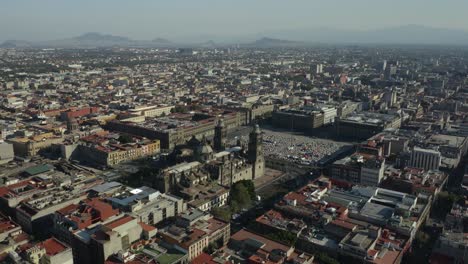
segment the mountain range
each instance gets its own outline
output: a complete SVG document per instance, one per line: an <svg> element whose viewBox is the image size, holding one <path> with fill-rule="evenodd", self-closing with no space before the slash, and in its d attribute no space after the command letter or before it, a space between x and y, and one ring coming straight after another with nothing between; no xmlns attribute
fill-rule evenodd
<svg viewBox="0 0 468 264"><path fill-rule="evenodd" d="M183 41L175 42L162 38L155 38L151 40L134 40L127 37L96 33L86 33L82 35L70 38L56 40L36 42L17 40L9 40L0 44L0 47L7 48L48 47L84 48L99 47L111 47L115 46L124 47L173 47L188 46L215 47L243 43L242 46L253 47L301 46L316 44L416 44L439 45L459 45L468 46L468 32L462 30L435 28L416 25L408 25L399 27L389 28L374 30L342 30L327 28L317 28L275 31L264 32L261 34L247 36L239 36L237 40L233 41L231 36L220 36L202 41L197 42Z"/></svg>
<svg viewBox="0 0 468 264"><path fill-rule="evenodd" d="M62 48L82 48L105 47L111 47L115 46L124 47L169 47L173 45L172 41L162 38L156 38L152 40L133 40L127 37L91 32L71 38L47 41L35 42L31 42L19 40L8 40L0 44L0 48L24 48L39 47Z"/></svg>

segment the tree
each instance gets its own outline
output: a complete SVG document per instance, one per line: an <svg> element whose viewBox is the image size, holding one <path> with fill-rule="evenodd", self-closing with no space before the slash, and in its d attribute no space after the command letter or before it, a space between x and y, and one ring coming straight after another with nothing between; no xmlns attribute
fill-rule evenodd
<svg viewBox="0 0 468 264"><path fill-rule="evenodd" d="M339 261L331 257L325 253L322 252L316 255L316 256L320 264L339 264Z"/></svg>
<svg viewBox="0 0 468 264"><path fill-rule="evenodd" d="M121 178L120 181L126 185L128 185L132 187L140 187L146 179L147 182L148 180L149 179L156 179L156 177L160 172L161 171L157 168L147 167L141 167L140 170L130 175Z"/></svg>
<svg viewBox="0 0 468 264"><path fill-rule="evenodd" d="M267 237L271 239L290 246L296 245L295 244L297 240L297 236L293 233L288 231L279 230L274 232L273 232L266 235Z"/></svg>
<svg viewBox="0 0 468 264"><path fill-rule="evenodd" d="M461 197L455 194L444 191L445 192L440 192L437 197L437 199L433 207L433 209L431 213L433 217L440 219L444 219L447 214L451 209L454 203L456 203L463 199L461 199Z"/></svg>
<svg viewBox="0 0 468 264"><path fill-rule="evenodd" d="M188 112L188 107L181 105L176 105L175 108L171 109L171 112L173 109L173 112L178 113L184 113Z"/></svg>
<svg viewBox="0 0 468 264"><path fill-rule="evenodd" d="M247 188L242 184L234 184L231 189L231 202L237 202L237 203L241 209L248 207L251 203L251 200L249 192Z"/></svg>
<svg viewBox="0 0 468 264"><path fill-rule="evenodd" d="M240 211L241 207L240 209L239 203L231 198L230 203L230 210L232 213L236 213L236 212Z"/></svg>
<svg viewBox="0 0 468 264"><path fill-rule="evenodd" d="M242 180L240 181L235 183L234 185L242 185L246 188L251 199L251 200L255 200L256 198L255 187L253 181L249 180Z"/></svg>
<svg viewBox="0 0 468 264"><path fill-rule="evenodd" d="M229 222L231 218L231 211L227 208L215 207L212 209L212 213L215 217L220 219L226 222Z"/></svg>
<svg viewBox="0 0 468 264"><path fill-rule="evenodd" d="M133 138L130 135L124 134L122 135L118 138L118 141L123 144L125 144L133 142Z"/></svg>
<svg viewBox="0 0 468 264"><path fill-rule="evenodd" d="M430 242L430 235L423 231L421 231L416 234L416 244L420 247L422 247L429 242Z"/></svg>

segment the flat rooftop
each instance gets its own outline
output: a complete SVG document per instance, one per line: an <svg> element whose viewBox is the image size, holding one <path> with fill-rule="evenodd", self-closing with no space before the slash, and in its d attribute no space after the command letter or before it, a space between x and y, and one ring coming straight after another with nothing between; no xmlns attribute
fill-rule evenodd
<svg viewBox="0 0 468 264"><path fill-rule="evenodd" d="M361 112L359 113L355 113L351 115L340 120L342 122L347 122L358 123L376 125L381 125L393 121L400 117L393 115L385 114L370 112Z"/></svg>

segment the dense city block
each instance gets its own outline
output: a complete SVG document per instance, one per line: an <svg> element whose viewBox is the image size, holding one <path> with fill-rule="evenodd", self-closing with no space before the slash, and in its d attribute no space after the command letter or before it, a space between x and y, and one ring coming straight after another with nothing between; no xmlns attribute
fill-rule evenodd
<svg viewBox="0 0 468 264"><path fill-rule="evenodd" d="M195 47L122 47L124 46L75 48L0 47L0 263L68 264L75 263L106 264L266 263L305 264L354 263L394 264L405 263L468 263L468 156L468 51L462 47L375 45L267 46L227 45Z"/></svg>

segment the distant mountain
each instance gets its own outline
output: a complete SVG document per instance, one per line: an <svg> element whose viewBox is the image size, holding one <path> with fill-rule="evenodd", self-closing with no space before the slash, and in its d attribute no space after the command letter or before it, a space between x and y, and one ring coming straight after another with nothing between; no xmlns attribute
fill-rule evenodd
<svg viewBox="0 0 468 264"><path fill-rule="evenodd" d="M208 41L198 44L202 47L207 48L214 48L218 46L219 46L216 42L212 40L208 40Z"/></svg>
<svg viewBox="0 0 468 264"><path fill-rule="evenodd" d="M191 47L200 47L211 48L240 43L247 47L294 47L310 45L319 43L334 44L417 44L440 45L463 45L468 46L468 32L463 30L435 28L417 25L408 25L397 27L372 30L342 30L330 28L319 28L299 29L263 32L261 34L241 35L195 35L186 37L180 42L172 42L163 38L156 38L152 40L134 40L127 37L93 32L74 37L58 40L38 42L32 42L16 40L9 40L0 44L0 48L58 47L75 48L110 47ZM260 36L268 36L256 40L252 41Z"/></svg>
<svg viewBox="0 0 468 264"><path fill-rule="evenodd" d="M161 44L172 44L172 42L171 41L164 38L156 38L152 40L152 43Z"/></svg>
<svg viewBox="0 0 468 264"><path fill-rule="evenodd" d="M44 46L67 47L115 47L113 46L122 47L164 47L173 45L173 43L166 39L160 38L156 38L152 40L134 40L127 37L104 34L92 32L93 33L86 33L79 36L66 39L44 42L46 43L40 43Z"/></svg>
<svg viewBox="0 0 468 264"><path fill-rule="evenodd" d="M86 33L80 36L79 36L72 38L73 40L80 41L87 41L106 42L127 42L131 41L130 39L126 37L116 36L106 34L102 34L94 32L89 32L91 33Z"/></svg>
<svg viewBox="0 0 468 264"><path fill-rule="evenodd" d="M304 44L304 43L296 41L293 41L280 39L265 37L262 38L257 40L251 43L247 44L248 46L263 47L271 47L290 46L295 46Z"/></svg>
<svg viewBox="0 0 468 264"><path fill-rule="evenodd" d="M126 37L117 36L92 32L90 33L86 33L82 35L66 39L57 40L53 41L48 41L40 44L45 46L66 47L100 47L123 46L132 46L136 42Z"/></svg>
<svg viewBox="0 0 468 264"><path fill-rule="evenodd" d="M0 44L0 48L28 48L33 46L34 45L30 42L21 40L7 40Z"/></svg>

